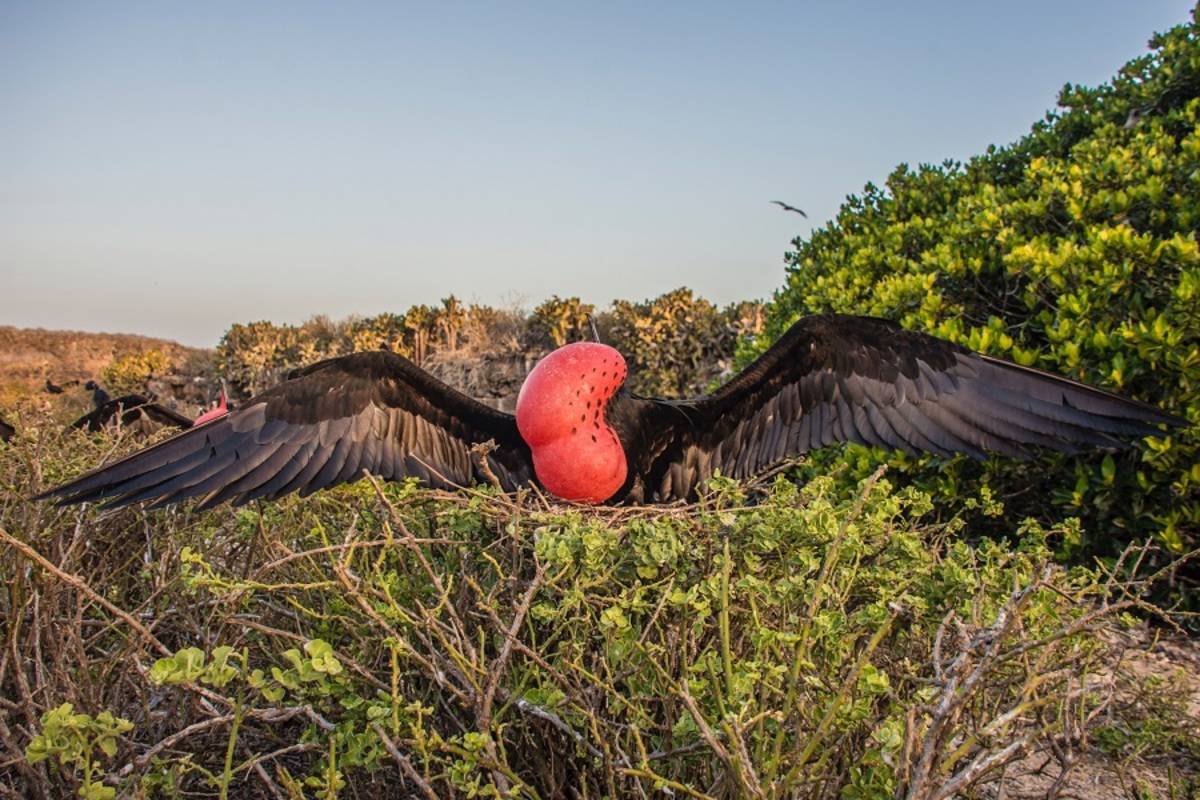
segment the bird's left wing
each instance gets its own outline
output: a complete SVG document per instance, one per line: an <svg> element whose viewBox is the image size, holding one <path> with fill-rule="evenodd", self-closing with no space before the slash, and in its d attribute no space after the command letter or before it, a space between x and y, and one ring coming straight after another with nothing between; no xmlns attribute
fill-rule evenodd
<svg viewBox="0 0 1200 800"><path fill-rule="evenodd" d="M654 401L659 445L654 463L647 466L647 492L661 500L684 498L715 472L743 479L786 457L837 442L851 442L912 452L963 453L982 459L988 451L1018 458L1029 457L1031 445L1072 453L1086 447L1122 447L1128 439L1157 432L1159 424L1180 425L1185 421L1150 406L1050 374L971 352L955 344L874 318L827 315L803 318L754 363L711 396L694 401Z"/></svg>
<svg viewBox="0 0 1200 800"><path fill-rule="evenodd" d="M398 355L373 351L329 359L306 368L222 418L191 429L39 495L66 503L105 500L111 508L151 499L156 507L200 496L205 508L230 499L237 505L259 497L273 499L298 490L303 495L361 477L364 470L388 480L415 476L434 486L451 487L494 477L509 491L532 480L532 460L511 416L490 408L454 390ZM497 448L485 456L471 452L472 446L492 441Z"/></svg>

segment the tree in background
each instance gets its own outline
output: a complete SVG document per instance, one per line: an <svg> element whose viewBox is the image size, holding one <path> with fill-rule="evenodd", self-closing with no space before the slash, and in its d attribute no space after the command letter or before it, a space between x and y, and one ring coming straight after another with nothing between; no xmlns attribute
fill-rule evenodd
<svg viewBox="0 0 1200 800"><path fill-rule="evenodd" d="M550 348L560 347L570 342L590 339L589 319L596 309L592 304L584 303L577 297L561 298L555 295L534 308L528 319L527 326L529 340L532 345Z"/></svg>

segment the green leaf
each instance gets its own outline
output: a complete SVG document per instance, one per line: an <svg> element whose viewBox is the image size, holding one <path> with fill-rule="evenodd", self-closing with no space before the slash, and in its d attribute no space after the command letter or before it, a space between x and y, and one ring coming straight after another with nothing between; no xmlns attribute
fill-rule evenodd
<svg viewBox="0 0 1200 800"><path fill-rule="evenodd" d="M1111 454L1106 454L1101 465L1101 474L1104 480L1105 484L1110 485L1113 483L1116 473L1116 464Z"/></svg>

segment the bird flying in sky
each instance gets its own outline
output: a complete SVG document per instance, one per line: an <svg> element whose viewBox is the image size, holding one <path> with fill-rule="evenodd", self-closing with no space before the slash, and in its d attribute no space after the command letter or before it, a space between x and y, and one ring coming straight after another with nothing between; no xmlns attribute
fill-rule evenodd
<svg viewBox="0 0 1200 800"><path fill-rule="evenodd" d="M785 211L794 212L807 219L807 215L804 211L800 209L778 200L769 201L779 206Z"/></svg>
<svg viewBox="0 0 1200 800"><path fill-rule="evenodd" d="M535 483L561 499L589 503L658 503L690 498L715 473L743 480L792 455L846 441L888 449L983 458L990 452L1017 459L1031 458L1037 448L1073 453L1092 448L1115 448L1184 420L1155 408L1055 375L972 352L960 346L874 318L824 315L802 318L765 353L712 395L686 401L643 398L626 389L627 363L617 350L596 342L568 343L536 364L519 392L515 416L495 410L447 386L400 355L382 351L357 353L315 363L229 413L41 494L68 503L103 500L112 508L153 499L155 507L200 497L203 507L309 493L370 474L395 481L413 476L432 486L450 488L491 481L510 491Z"/></svg>

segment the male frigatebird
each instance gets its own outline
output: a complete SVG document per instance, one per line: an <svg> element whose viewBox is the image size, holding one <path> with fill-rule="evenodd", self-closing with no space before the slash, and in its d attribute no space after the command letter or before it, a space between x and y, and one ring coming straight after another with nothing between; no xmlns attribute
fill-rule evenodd
<svg viewBox="0 0 1200 800"><path fill-rule="evenodd" d="M740 480L788 456L841 441L947 456L958 452L982 459L988 451L1026 459L1034 446L1072 453L1090 447L1111 448L1184 421L1156 408L1041 371L974 353L957 345L874 318L826 315L802 318L764 354L715 393L692 401L642 398L625 390L626 362L616 349L592 341L564 345L539 362L524 381L514 416L490 408L445 385L401 356L384 351L357 353L314 363L230 413L43 493L64 503L105 500L113 507L150 499L158 506L203 496L203 506L314 491L371 474L393 480L414 477L443 489L491 480L510 491L533 482L563 499L594 503L668 502L693 496L700 484L717 472Z"/></svg>

